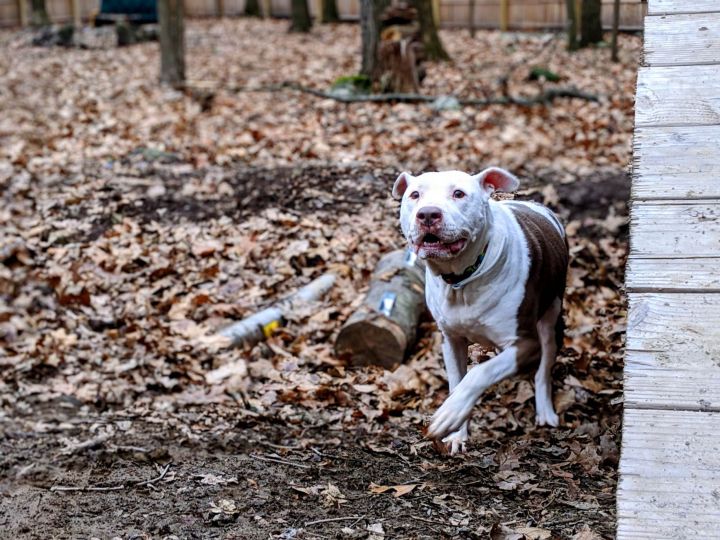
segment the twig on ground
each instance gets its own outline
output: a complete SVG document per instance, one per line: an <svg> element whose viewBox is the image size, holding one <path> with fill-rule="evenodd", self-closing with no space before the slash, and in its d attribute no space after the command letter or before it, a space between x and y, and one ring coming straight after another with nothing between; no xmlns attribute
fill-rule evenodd
<svg viewBox="0 0 720 540"><path fill-rule="evenodd" d="M112 445L111 449L114 451L137 452L135 453L148 453L151 451L147 449L142 447L119 445Z"/></svg>
<svg viewBox="0 0 720 540"><path fill-rule="evenodd" d="M378 103L394 102L407 103L431 103L446 96L430 96L421 94L405 93L347 95L337 94L320 90L290 82L285 82L280 84L250 88L232 88L236 92L272 92L286 90L293 90L308 94L325 99L331 99L345 103L373 102ZM532 97L515 97L508 95L484 99L464 99L456 98L459 106L515 105L526 106L549 103L559 98L576 98L591 101L599 101L597 96L572 87L552 88L543 91Z"/></svg>
<svg viewBox="0 0 720 540"><path fill-rule="evenodd" d="M111 439L114 433L108 432L100 435L94 438L79 444L67 447L60 452L60 455L71 455L75 453L79 452L83 450L94 448L101 445L110 439Z"/></svg>
<svg viewBox="0 0 720 540"><path fill-rule="evenodd" d="M332 522L343 521L356 520L356 522L364 516L346 516L348 517L343 517L329 518L317 520L305 523L304 527L305 526L315 525L318 524Z"/></svg>
<svg viewBox="0 0 720 540"><path fill-rule="evenodd" d="M151 485L161 480L165 477L172 463L168 463L163 467L158 467L159 475L155 478L145 481L138 482L133 484L134 487L146 486L155 487Z"/></svg>
<svg viewBox="0 0 720 540"><path fill-rule="evenodd" d="M279 458L268 457L255 454L250 454L250 457L262 461L277 463L296 467L301 468L310 469L314 467L304 464L293 462Z"/></svg>
<svg viewBox="0 0 720 540"><path fill-rule="evenodd" d="M56 492L91 492L114 491L123 490L126 488L125 485L120 485L116 486L84 486L86 487L78 486L51 486L49 491Z"/></svg>
<svg viewBox="0 0 720 540"><path fill-rule="evenodd" d="M153 485L164 478L169 470L172 463L168 463L163 467L158 467L159 475L156 477L145 481L135 480L122 484L114 486L51 486L49 491L56 492L93 492L116 491L123 490L129 487L149 487L153 489L158 489Z"/></svg>

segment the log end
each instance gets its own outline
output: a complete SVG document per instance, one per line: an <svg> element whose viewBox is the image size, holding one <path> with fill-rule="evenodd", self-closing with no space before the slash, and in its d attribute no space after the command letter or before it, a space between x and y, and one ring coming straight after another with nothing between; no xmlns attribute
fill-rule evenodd
<svg viewBox="0 0 720 540"><path fill-rule="evenodd" d="M403 362L407 347L407 339L402 329L391 321L386 319L380 315L351 322L342 328L335 342L335 352L338 357L347 358L350 364L355 366L378 365L387 369L392 369Z"/></svg>

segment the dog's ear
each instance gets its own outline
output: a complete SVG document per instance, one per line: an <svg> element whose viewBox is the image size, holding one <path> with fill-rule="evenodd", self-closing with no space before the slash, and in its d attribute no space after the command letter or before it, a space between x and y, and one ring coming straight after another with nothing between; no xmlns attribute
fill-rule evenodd
<svg viewBox="0 0 720 540"><path fill-rule="evenodd" d="M490 167L477 174L473 178L477 180L481 187L490 192L498 191L511 192L517 190L519 186L519 180L511 173L499 167Z"/></svg>
<svg viewBox="0 0 720 540"><path fill-rule="evenodd" d="M397 200L401 200L404 194L407 189L409 181L414 177L410 173L406 172L402 172L397 178L395 182L392 190L392 194L393 198Z"/></svg>

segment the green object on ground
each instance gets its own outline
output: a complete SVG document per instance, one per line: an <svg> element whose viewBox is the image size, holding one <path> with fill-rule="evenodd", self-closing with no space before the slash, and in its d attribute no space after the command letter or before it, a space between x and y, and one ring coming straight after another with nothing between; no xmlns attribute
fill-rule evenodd
<svg viewBox="0 0 720 540"><path fill-rule="evenodd" d="M548 69L548 68L536 66L531 69L529 76L529 80L538 80L542 78L550 82L558 82L562 79L560 75Z"/></svg>
<svg viewBox="0 0 720 540"><path fill-rule="evenodd" d="M371 89L371 81L369 77L361 74L357 74L353 75L343 76L337 78L333 83L330 90L347 89L352 89L356 93L369 93Z"/></svg>

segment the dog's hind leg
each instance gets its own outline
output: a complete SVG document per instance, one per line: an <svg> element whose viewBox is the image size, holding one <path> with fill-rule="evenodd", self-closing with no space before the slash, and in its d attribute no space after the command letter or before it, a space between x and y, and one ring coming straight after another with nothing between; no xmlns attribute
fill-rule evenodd
<svg viewBox="0 0 720 540"><path fill-rule="evenodd" d="M558 347L561 343L562 329L561 318L562 304L561 299L557 298L537 323L537 330L541 345L541 360L535 378L536 425L541 426L545 425L558 426L559 419L554 409L552 397L552 381L551 372L556 358Z"/></svg>

